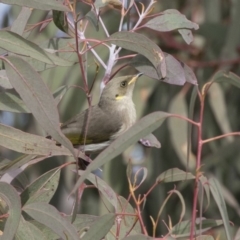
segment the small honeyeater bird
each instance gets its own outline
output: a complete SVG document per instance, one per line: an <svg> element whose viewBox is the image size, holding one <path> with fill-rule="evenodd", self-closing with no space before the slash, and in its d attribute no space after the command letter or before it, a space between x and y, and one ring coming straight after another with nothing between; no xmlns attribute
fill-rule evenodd
<svg viewBox="0 0 240 240"><path fill-rule="evenodd" d="M143 74L141 73L138 74L120 77L115 78L108 82L103 90L98 104L93 106L78 114L60 126L63 133L72 143L76 147L88 154L99 152L105 148L115 139L131 127L136 122L136 112L134 104L132 100L132 96L136 80ZM86 139L84 140L85 135L86 135Z"/></svg>

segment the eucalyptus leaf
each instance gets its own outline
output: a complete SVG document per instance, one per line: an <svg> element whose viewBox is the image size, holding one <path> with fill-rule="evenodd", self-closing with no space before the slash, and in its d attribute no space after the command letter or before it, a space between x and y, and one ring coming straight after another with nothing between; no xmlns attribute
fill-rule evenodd
<svg viewBox="0 0 240 240"><path fill-rule="evenodd" d="M94 222L89 228L85 235L80 239L84 240L92 240L92 239L96 240L100 240L108 233L115 221L115 214L113 213L109 213L102 216L101 216L97 219Z"/></svg>
<svg viewBox="0 0 240 240"><path fill-rule="evenodd" d="M11 5L15 5L27 7L32 8L44 10L53 10L66 11L70 11L70 9L65 5L64 4L64 0L53 1L51 0L43 0L39 1L33 0L1 0L1 2L7 4Z"/></svg>
<svg viewBox="0 0 240 240"><path fill-rule="evenodd" d="M137 52L146 57L152 64L156 70L158 78L158 79L165 78L167 73L165 58L163 53L161 49L152 41L148 38L141 34L140 34L133 32L117 32L113 34L106 40L106 41L121 47L132 51Z"/></svg>
<svg viewBox="0 0 240 240"><path fill-rule="evenodd" d="M38 202L34 203L28 204L23 207L23 211L24 211L30 216L34 219L48 227L53 231L60 237L64 239L73 240L79 240L79 239L76 228L72 225L70 221L69 221L60 214L57 210L57 209L47 203L41 202Z"/></svg>
<svg viewBox="0 0 240 240"><path fill-rule="evenodd" d="M5 202L9 209L8 212L8 216L4 227L3 234L2 236L1 234L1 240L6 240L13 239L16 232L17 231L21 216L21 204L19 196L16 190L9 184L2 182L0 182L0 197L1 201Z"/></svg>
<svg viewBox="0 0 240 240"><path fill-rule="evenodd" d="M186 180L195 179L195 177L192 173L183 171L177 168L173 168L168 170L167 170L159 175L156 180L158 182L171 182L182 181Z"/></svg>
<svg viewBox="0 0 240 240"><path fill-rule="evenodd" d="M24 189L24 191L20 194L22 205L23 205L35 202L47 202L47 203L51 200L57 189L60 177L60 173L61 169L59 168L55 168L45 173L39 177L37 179Z"/></svg>
<svg viewBox="0 0 240 240"><path fill-rule="evenodd" d="M15 89L19 94L25 103L36 119L45 130L47 132L55 139L60 143L70 150L75 157L75 153L73 147L71 143L63 134L60 129L59 118L58 111L53 97L49 90L43 81L38 73L26 62L20 58L14 56L10 56L5 64L6 68L7 74L11 83Z"/></svg>
<svg viewBox="0 0 240 240"><path fill-rule="evenodd" d="M177 29L193 29L197 30L199 28L198 24L195 23L187 19L185 15L181 14L178 10L174 9L169 9L164 11L158 16L153 18L143 25L145 27L151 28L151 29L163 32L171 31Z"/></svg>

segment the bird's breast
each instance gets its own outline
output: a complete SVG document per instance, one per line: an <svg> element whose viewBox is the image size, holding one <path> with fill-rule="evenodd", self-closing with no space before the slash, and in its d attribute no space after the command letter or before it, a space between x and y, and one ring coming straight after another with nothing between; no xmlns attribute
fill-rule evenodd
<svg viewBox="0 0 240 240"><path fill-rule="evenodd" d="M112 138L114 139L116 138L129 129L136 121L136 111L135 106L132 100L126 97L126 98L121 100L121 102L119 102L117 107L116 110L118 113L119 118L121 119L122 123L120 130L115 134L114 134Z"/></svg>

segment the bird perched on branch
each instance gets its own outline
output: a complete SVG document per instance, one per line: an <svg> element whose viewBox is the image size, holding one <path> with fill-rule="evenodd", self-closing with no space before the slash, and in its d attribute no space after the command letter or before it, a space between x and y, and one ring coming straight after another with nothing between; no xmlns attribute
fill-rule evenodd
<svg viewBox="0 0 240 240"><path fill-rule="evenodd" d="M132 100L132 96L136 80L143 74L141 73L138 74L120 77L115 78L108 82L103 90L98 104L93 106L78 114L60 126L64 135L71 141L74 146L79 148L82 151L89 155L90 154L99 152L105 148L115 139L131 127L136 122L136 112L134 104Z"/></svg>

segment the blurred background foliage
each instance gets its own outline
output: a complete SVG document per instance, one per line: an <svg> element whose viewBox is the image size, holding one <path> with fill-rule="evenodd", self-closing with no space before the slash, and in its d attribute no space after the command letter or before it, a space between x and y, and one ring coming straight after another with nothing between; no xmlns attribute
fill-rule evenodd
<svg viewBox="0 0 240 240"><path fill-rule="evenodd" d="M185 43L177 31L164 33L155 32L149 29L140 30L157 43L163 51L171 54L194 69L200 89L218 69L228 69L240 76L240 30L239 26L240 18L240 0L160 0L155 4L154 13L168 9L177 9L191 20L199 24L199 30L193 32L194 41L190 46ZM160 173L170 168L177 167L184 170L188 167L193 172L195 164L195 155L197 148L197 133L193 130L192 139L192 151L189 163L186 163L187 141L187 125L184 121L177 119L169 119L154 133L162 144L161 149L144 149L138 145L133 146L116 159L103 167L104 171L99 173L119 195L127 197L129 192L126 176L126 164L130 157L134 165L133 170L135 171L141 166L146 166L148 170L148 177L138 192L143 195L153 184ZM202 170L206 176L215 176L220 182L223 188L229 214L229 218L236 228L240 225L240 158L239 137L229 137L204 145L202 159ZM240 131L240 90L228 84L214 84L207 97L204 112L203 139L234 131ZM134 94L134 100L139 118L147 114L158 110L186 115L189 105L192 89L192 85L178 86L166 84L143 76L137 83ZM86 108L87 104L85 95L81 89L72 86L82 84L79 66L75 65L70 68L59 67L52 69L42 69L40 73L52 92L64 84L69 87L59 106L60 117L62 122ZM183 194L187 206L185 219L190 219L193 193L193 181L187 181L176 184L161 184L148 196L144 209L145 222L151 234L151 222L149 216L156 218L159 209L167 195L167 192L175 187ZM51 203L56 206L59 210L69 214L72 206L72 201L68 199L68 195L73 185L73 175L69 168L62 172L58 190ZM4 112L0 112L0 121L28 132L42 134L41 130L31 115ZM20 187L25 186L42 173L66 161L64 158L52 158L30 167L20 176L15 184ZM47 26L35 28L31 31L25 31L25 37L42 46L49 46L55 42L48 39L65 35L51 22ZM91 214L101 214L107 211L104 205L99 199L97 189L87 189L84 193L81 203L81 212ZM107 7L102 10L101 14L104 22L110 34L117 31L120 17L120 12ZM165 208L162 220L168 223L168 216L172 218L173 225L177 223L181 210L179 199L173 196ZM1 16L1 28L9 27L18 15L21 8L16 6L6 9L4 4L0 4ZM89 83L93 80L97 70L97 65L91 53L86 54ZM104 73L100 66L92 95L93 103L97 103L100 92L100 81ZM217 219L221 218L216 206L212 200L210 205L203 214L204 217ZM29 19L29 24L34 24L47 18L45 11L35 10ZM88 25L87 37L101 39L105 37L101 29L97 33L92 25ZM15 159L18 154L8 150L1 148L1 159ZM98 46L96 50L106 62L109 54L104 47ZM165 224L160 220L158 234L163 234L167 232ZM129 67L123 69L119 74L124 75L134 73L134 69ZM84 3L78 10L84 15L90 10ZM199 103L197 101L194 117L197 121L199 114ZM72 53L71 59L77 59L76 55ZM131 20L136 21L133 16Z"/></svg>

